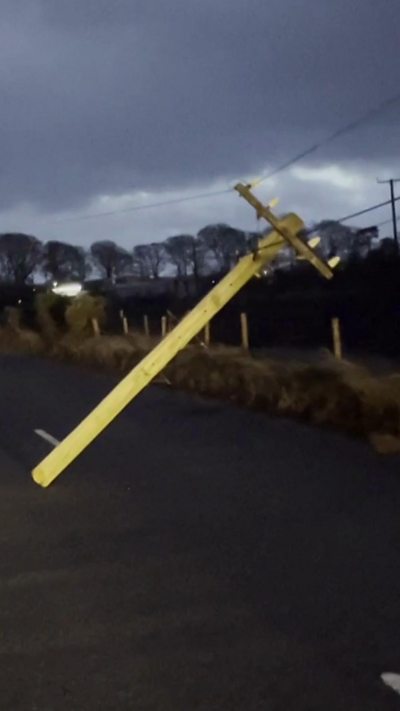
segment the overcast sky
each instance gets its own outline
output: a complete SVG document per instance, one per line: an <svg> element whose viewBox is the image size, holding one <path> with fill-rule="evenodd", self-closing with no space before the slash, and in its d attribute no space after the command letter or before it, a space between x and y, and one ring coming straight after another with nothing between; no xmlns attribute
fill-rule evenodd
<svg viewBox="0 0 400 711"><path fill-rule="evenodd" d="M248 229L255 229L254 212L233 192L223 196L147 210L82 220L77 217L232 187L237 180L265 173L400 90L400 0L0 0L0 157L0 231L26 231L44 239L59 239L86 245L97 239L113 239L128 247L181 232L195 233L210 222L225 222ZM264 200L279 195L282 211L296 210L307 223L322 218L335 218L388 198L388 186L376 185L376 177L400 177L400 101L390 109L266 183L257 192ZM387 207L358 220L358 225L374 224L391 216Z"/></svg>

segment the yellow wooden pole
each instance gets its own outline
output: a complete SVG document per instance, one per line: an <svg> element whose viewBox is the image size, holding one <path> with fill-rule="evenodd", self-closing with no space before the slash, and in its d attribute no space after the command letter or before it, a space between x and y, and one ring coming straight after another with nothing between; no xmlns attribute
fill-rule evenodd
<svg viewBox="0 0 400 711"><path fill-rule="evenodd" d="M242 348L247 351L249 350L249 336L248 323L247 314L243 312L240 314L241 332L241 338Z"/></svg>
<svg viewBox="0 0 400 711"><path fill-rule="evenodd" d="M331 323L332 327L333 343L334 354L337 359L342 360L342 346L341 335L340 322L338 318L333 318Z"/></svg>
<svg viewBox="0 0 400 711"><path fill-rule="evenodd" d="M34 481L43 487L49 486L60 473L81 453L158 373L163 370L172 358L193 339L215 315L231 299L265 262L270 261L286 243L282 237L274 232L262 241L263 248L256 257L249 255L243 257L230 273L223 278L212 290L175 328L168 337L164 338L58 446L32 471ZM296 215L289 215L284 222L293 230L301 229L302 222Z"/></svg>
<svg viewBox="0 0 400 711"><path fill-rule="evenodd" d="M277 227L268 236L261 239L256 253L244 256L235 266L156 347L103 399L77 427L34 468L32 475L35 482L43 487L48 487L57 477L166 366L180 350L184 348L254 275L266 264L273 260L283 246L296 240L303 244L296 236L304 228L304 224L296 214L290 214L280 220L275 220ZM332 272L323 261L318 258L318 263L310 259L314 265L327 276L331 276ZM250 190L246 187L246 200ZM264 219L270 221L268 212ZM302 251L296 244L295 249Z"/></svg>

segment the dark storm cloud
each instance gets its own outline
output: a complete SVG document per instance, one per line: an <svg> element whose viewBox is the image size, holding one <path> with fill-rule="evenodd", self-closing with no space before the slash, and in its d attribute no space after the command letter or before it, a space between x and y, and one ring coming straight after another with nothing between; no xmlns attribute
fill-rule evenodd
<svg viewBox="0 0 400 711"><path fill-rule="evenodd" d="M270 162L281 161L398 90L398 46L400 7L396 0L162 0L3 0L0 4L0 86L2 105L0 116L0 208L6 208L20 201L36 203L42 210L74 207L99 194L116 194L131 190L170 189L254 172ZM396 108L355 134L332 145L319 159L345 159L390 162L399 138Z"/></svg>

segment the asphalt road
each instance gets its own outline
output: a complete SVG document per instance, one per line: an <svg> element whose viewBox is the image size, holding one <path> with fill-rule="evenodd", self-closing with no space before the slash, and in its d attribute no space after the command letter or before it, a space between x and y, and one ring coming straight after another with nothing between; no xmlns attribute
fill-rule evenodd
<svg viewBox="0 0 400 711"><path fill-rule="evenodd" d="M400 697L383 685L379 675L387 671L400 672L400 460L380 458L365 444L332 433L198 399L155 387L144 392L50 489L42 490L31 481L30 470L50 448L33 431L40 428L59 439L109 390L115 378L60 364L15 357L0 357L0 709L16 711L218 711L400 711Z"/></svg>

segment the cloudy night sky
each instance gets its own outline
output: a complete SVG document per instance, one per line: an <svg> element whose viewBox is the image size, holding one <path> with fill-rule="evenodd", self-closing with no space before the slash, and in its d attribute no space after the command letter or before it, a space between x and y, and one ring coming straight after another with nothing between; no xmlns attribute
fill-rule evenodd
<svg viewBox="0 0 400 711"><path fill-rule="evenodd" d="M267 172L400 91L400 0L167 0L0 0L0 88L2 97L0 119L0 231L24 231L45 239L59 239L87 246L96 239L112 239L127 247L184 232L195 233L207 223L224 222L250 230L256 227L254 213L235 193L130 213L128 208L232 187L237 180L245 180ZM262 185L257 192L265 200L279 195L281 211L297 211L307 223L323 218L337 218L388 198L388 186L376 185L376 178L400 177L400 101L358 128L342 137ZM352 223L362 226L381 222L391 216L387 206ZM119 214L86 218L90 215L116 210Z"/></svg>

